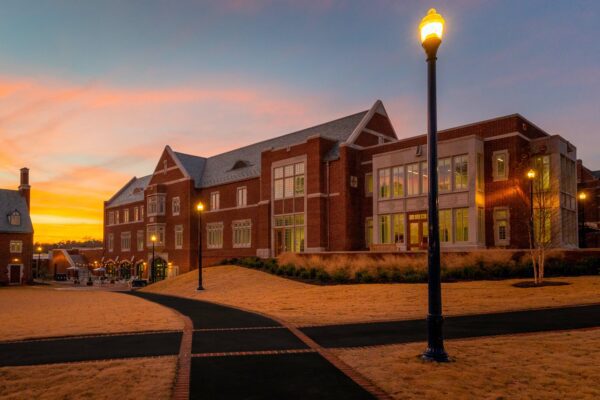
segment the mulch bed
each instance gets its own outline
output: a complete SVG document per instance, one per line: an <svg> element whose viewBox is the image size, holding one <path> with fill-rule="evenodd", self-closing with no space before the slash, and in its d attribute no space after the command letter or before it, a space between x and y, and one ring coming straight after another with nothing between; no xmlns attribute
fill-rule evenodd
<svg viewBox="0 0 600 400"><path fill-rule="evenodd" d="M557 281L545 281L539 284L535 284L535 282L533 281L526 281L522 282L518 282L511 285L518 288L533 288L549 286L563 286L570 285L570 283L569 282Z"/></svg>

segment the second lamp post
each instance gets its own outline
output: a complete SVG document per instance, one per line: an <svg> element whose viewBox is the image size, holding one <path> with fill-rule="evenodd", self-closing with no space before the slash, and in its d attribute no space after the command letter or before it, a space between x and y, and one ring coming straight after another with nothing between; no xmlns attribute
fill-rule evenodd
<svg viewBox="0 0 600 400"><path fill-rule="evenodd" d="M204 209L204 206L202 202L199 202L196 207L198 215L198 286L197 291L204 290L203 286L202 271L202 225L201 216Z"/></svg>

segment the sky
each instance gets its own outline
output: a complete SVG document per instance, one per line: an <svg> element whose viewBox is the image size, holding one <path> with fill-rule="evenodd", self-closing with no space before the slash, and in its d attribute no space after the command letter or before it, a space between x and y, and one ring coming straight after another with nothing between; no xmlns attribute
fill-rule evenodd
<svg viewBox="0 0 600 400"><path fill-rule="evenodd" d="M440 1L342 0L300 1L234 0L206 1L84 1L0 1L0 188L17 188L21 166L31 168L32 210L36 241L51 242L69 239L102 238L102 205L132 177L150 174L166 144L177 151L207 156L368 109L378 98L384 102L399 137L408 137L426 132L426 64L416 28L429 7L436 7L446 20L444 40L438 54L438 128L443 129L518 112L549 133L561 135L577 146L578 155L590 169L600 169L600 44L600 1L484 1L464 0Z"/></svg>

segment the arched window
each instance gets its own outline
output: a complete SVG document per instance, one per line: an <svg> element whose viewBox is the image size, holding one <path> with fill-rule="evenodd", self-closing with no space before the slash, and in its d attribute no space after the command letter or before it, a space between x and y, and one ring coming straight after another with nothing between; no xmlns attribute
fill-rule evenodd
<svg viewBox="0 0 600 400"><path fill-rule="evenodd" d="M8 221L10 225L17 226L21 225L21 215L19 211L18 210L14 210L11 214L8 215Z"/></svg>

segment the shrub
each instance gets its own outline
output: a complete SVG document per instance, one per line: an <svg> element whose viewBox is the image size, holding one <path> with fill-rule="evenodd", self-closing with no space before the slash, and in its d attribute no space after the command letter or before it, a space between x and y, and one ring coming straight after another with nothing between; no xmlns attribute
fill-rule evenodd
<svg viewBox="0 0 600 400"><path fill-rule="evenodd" d="M351 279L350 274L347 268L340 268L335 270L331 276L332 281L336 283L348 283Z"/></svg>

